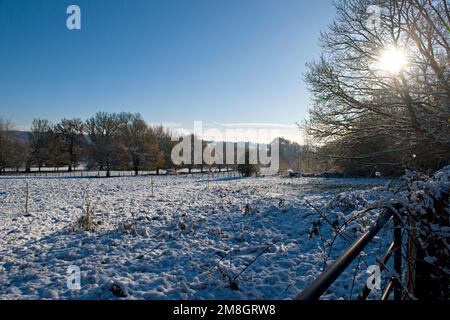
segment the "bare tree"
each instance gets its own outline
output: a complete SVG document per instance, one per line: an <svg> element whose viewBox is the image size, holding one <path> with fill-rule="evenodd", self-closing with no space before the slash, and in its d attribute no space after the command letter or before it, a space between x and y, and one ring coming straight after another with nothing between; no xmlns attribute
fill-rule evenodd
<svg viewBox="0 0 450 320"><path fill-rule="evenodd" d="M122 135L122 139L127 148L129 160L132 168L136 175L138 175L140 170L156 170L161 164L162 160L162 156L160 152L157 138L155 134L142 118L139 114L131 115L133 114L123 114L122 117L126 123Z"/></svg>
<svg viewBox="0 0 450 320"><path fill-rule="evenodd" d="M46 165L50 157L50 138L52 131L52 127L48 120L44 119L34 119L32 124L31 131L30 139L31 153L32 164L37 166L40 172L43 166Z"/></svg>
<svg viewBox="0 0 450 320"><path fill-rule="evenodd" d="M336 2L337 18L321 36L321 42L324 52L319 60L310 64L305 78L315 98L306 127L309 134L328 147L328 156L347 167L355 166L371 168L378 165L401 167L419 165L429 166L433 163L446 164L441 159L450 159L450 140L448 119L450 118L449 45L450 41L448 7L447 1L429 0L387 0L379 1L357 0L341 0ZM371 19L368 9L370 5L379 5L381 14L376 23L369 23ZM382 65L388 59L389 69Z"/></svg>
<svg viewBox="0 0 450 320"><path fill-rule="evenodd" d="M4 120L0 118L0 174L7 168L13 168L19 170L24 163L27 155L26 143L18 139L13 130L13 126L11 122Z"/></svg>
<svg viewBox="0 0 450 320"><path fill-rule="evenodd" d="M112 168L120 166L126 157L126 147L120 143L121 125L122 124L121 119L118 114L111 114L103 112L98 112L95 116L87 120L85 124L85 129L88 135L89 141L89 153L88 158L91 166L97 167L101 170L106 170L106 176L110 177Z"/></svg>
<svg viewBox="0 0 450 320"><path fill-rule="evenodd" d="M57 136L60 140L62 145L62 151L65 157L68 164L68 171L71 172L79 163L82 157L83 148L84 142L84 124L82 120L78 118L74 119L62 119L61 122L56 125L54 129Z"/></svg>
<svg viewBox="0 0 450 320"><path fill-rule="evenodd" d="M0 175L6 167L6 163L8 156L8 151L7 151L9 146L8 137L8 133L10 125L8 122L0 118Z"/></svg>
<svg viewBox="0 0 450 320"><path fill-rule="evenodd" d="M157 172L159 175L160 169L169 169L173 167L171 156L172 150L176 143L176 142L172 141L172 135L170 131L161 125L151 128L154 134L157 138L160 154L157 168Z"/></svg>

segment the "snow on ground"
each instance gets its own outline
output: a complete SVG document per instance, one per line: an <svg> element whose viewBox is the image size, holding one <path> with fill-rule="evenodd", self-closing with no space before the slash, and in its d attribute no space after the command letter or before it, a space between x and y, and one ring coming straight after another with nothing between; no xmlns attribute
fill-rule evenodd
<svg viewBox="0 0 450 320"><path fill-rule="evenodd" d="M289 179L278 177L230 179L216 179L208 184L208 176L154 176L154 197L150 177L137 177L104 179L0 177L0 299L117 299L110 289L114 283L123 290L127 299L292 299L321 273L326 252L321 236L310 239L308 232L319 217L317 210L325 210L339 192L354 190L371 195L370 187L387 183L383 180L355 179L323 179L311 178ZM83 212L87 199L95 208L96 231L92 232L76 231L71 230ZM354 270L350 268L323 298L329 299L348 298ZM67 270L72 264L81 268L81 290L67 289ZM386 240L375 241L370 250L376 254L382 254ZM30 217L24 214L25 193L28 180L30 192L29 209ZM361 266L357 278L360 282L355 291L365 283L365 267ZM350 244L339 240L336 246L336 255ZM357 232L352 237L356 240Z"/></svg>

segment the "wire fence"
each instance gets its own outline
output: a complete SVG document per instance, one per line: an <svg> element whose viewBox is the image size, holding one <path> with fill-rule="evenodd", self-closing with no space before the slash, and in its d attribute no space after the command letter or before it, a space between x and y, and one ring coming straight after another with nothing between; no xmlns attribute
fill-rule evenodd
<svg viewBox="0 0 450 320"><path fill-rule="evenodd" d="M240 175L237 171L231 170L226 170L196 171L167 171L161 170L159 173L155 171L139 171L137 175L134 171L110 171L109 177L106 171L102 171L98 170L94 171L82 170L78 171L40 171L22 172L24 171L17 172L9 171L0 173L0 178L5 178L24 177L29 178L33 177L40 178L112 178L125 177L148 176L167 176L190 177L196 177L200 176L211 179L232 178L240 177Z"/></svg>

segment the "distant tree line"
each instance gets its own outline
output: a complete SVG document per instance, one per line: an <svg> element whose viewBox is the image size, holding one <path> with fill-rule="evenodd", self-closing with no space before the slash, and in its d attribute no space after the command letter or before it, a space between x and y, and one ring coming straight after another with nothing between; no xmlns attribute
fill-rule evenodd
<svg viewBox="0 0 450 320"><path fill-rule="evenodd" d="M27 136L21 138L10 122L0 119L0 172L8 168L12 168L18 171L22 168L29 172L33 166L40 170L45 167L59 168L67 166L69 173L81 164L85 165L88 170L95 169L106 171L106 175L110 176L112 170L132 170L137 174L141 171L157 171L171 168L171 151L174 144L171 132L162 126L149 126L139 114L99 112L93 117L85 121L77 118L73 119L62 119L58 124L53 124L45 119L35 119Z"/></svg>
<svg viewBox="0 0 450 320"><path fill-rule="evenodd" d="M105 171L107 176L111 176L111 171L118 170L134 171L137 176L142 171L155 171L159 174L163 170L186 168L190 174L193 170L204 172L214 168L220 171L232 169L240 172L244 175L254 175L259 173L259 167L255 165L249 165L249 152L252 147L249 143L239 143L245 145L245 164L238 160L238 143L234 143L234 153L233 164L227 163L227 144L223 143L222 151L216 141L204 141L193 134L174 137L174 133L162 126L150 126L145 122L140 114L99 112L85 121L78 118L70 119L63 119L54 125L46 119L34 119L28 133L14 130L13 124L0 118L0 174L7 169L11 170L30 172L33 167L40 171L44 168L53 168L57 170L65 167L70 173L82 165L86 170L94 170ZM297 144L281 138L280 158L283 165L282 169L292 168L299 163L298 158L301 154L301 147ZM171 159L173 147L182 139L190 139L191 151L190 161L185 161L175 166ZM194 157L194 149L196 145L201 147L201 156L200 163ZM204 153L211 155L206 159ZM222 159L222 161L213 161L217 159Z"/></svg>

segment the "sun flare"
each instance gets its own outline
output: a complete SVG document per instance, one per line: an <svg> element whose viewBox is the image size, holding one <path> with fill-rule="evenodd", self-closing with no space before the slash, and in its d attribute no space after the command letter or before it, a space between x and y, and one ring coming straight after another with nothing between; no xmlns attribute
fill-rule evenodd
<svg viewBox="0 0 450 320"><path fill-rule="evenodd" d="M383 51L380 57L379 62L379 66L381 70L387 71L394 74L400 72L407 64L407 58L405 52L396 48L390 48Z"/></svg>

